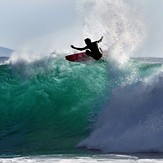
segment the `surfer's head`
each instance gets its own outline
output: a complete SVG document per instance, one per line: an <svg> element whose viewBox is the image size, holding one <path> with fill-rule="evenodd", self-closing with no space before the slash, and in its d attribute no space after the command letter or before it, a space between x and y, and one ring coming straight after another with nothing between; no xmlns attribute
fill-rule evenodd
<svg viewBox="0 0 163 163"><path fill-rule="evenodd" d="M84 40L87 45L91 43L91 39L87 38Z"/></svg>

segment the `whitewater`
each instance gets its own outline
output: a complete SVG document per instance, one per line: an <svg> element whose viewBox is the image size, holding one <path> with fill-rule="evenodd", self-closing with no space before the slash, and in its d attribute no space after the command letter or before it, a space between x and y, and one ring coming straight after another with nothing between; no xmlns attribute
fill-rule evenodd
<svg viewBox="0 0 163 163"><path fill-rule="evenodd" d="M54 50L51 54L47 53L43 55L36 52L15 51L10 58L3 57L0 60L0 161L4 163L7 162L93 162L115 162L119 163L128 162L138 163L151 162L162 162L163 142L162 143L163 131L163 58L154 57L135 57L143 47L144 42L148 39L148 28L144 13L138 9L149 2L143 1L140 3L126 0L85 0L81 1L75 1L77 9L83 20L83 25L74 27L81 29L83 33L78 33L75 40L81 38L80 34L85 38L90 37L93 41L104 35L104 41L99 45L103 50L104 55L103 60L84 62L70 62L65 60L65 56L75 52L63 49L57 45L58 49L54 46ZM82 46L83 42L77 41L78 44ZM68 32L75 30L73 26Z"/></svg>

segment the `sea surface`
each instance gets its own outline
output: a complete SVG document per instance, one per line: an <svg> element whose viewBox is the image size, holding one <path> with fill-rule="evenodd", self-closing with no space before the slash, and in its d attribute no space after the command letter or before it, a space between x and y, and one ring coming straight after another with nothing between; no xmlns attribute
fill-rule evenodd
<svg viewBox="0 0 163 163"><path fill-rule="evenodd" d="M82 63L65 61L64 57L57 57L47 56L32 61L22 60L14 60L7 58L1 58L0 65L0 162L4 163L7 162L68 162L115 162L119 163L128 162L136 163L157 162L163 162L163 140L162 142L163 132L163 59L159 58L131 58L122 63L111 58L104 61L88 62Z"/></svg>

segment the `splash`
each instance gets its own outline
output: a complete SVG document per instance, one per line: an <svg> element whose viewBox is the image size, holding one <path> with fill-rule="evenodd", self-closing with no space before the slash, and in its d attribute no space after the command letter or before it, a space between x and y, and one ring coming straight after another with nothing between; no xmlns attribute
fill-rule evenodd
<svg viewBox="0 0 163 163"><path fill-rule="evenodd" d="M78 17L72 22L72 20L66 20L71 23L65 28L55 30L47 35L44 35L34 39L27 41L25 45L19 49L22 50L21 48L26 49L35 53L43 55L47 55L58 50L59 54L67 52L66 53L70 54L74 51L70 47L71 44L74 44L78 46L84 46L83 38L90 37L93 41L98 39L102 36L104 36L103 42L99 45L103 49L105 58L107 58L111 56L117 60L123 63L127 60L128 57L133 55L142 46L147 34L146 27L145 17L143 12L141 12L141 8L136 6L137 2L133 2L125 0L100 0L102 1L94 0L78 0L74 1L76 5L71 7L76 7Z"/></svg>
<svg viewBox="0 0 163 163"><path fill-rule="evenodd" d="M162 64L149 64L140 64L134 68L130 67L130 73L124 74L123 80L121 74L116 73L118 76L116 82L118 78L122 78L119 85L113 89L110 100L108 100L108 103L101 111L94 126L93 130L89 137L79 143L77 147L85 147L89 149L96 149L100 150L105 153L112 152L124 152L128 153L139 152L163 152L163 144L161 140L163 133L163 104L162 100L163 92L163 79ZM135 68L137 69L135 74L132 73Z"/></svg>
<svg viewBox="0 0 163 163"><path fill-rule="evenodd" d="M142 13L135 7L135 3L128 3L127 1L123 0L100 0L102 1L94 0L83 0L78 2L78 8L80 12L83 17L83 33L84 37L89 37L93 39L97 39L101 37L102 36L104 36L102 47L104 50L108 51L107 55L111 55L116 58L119 58L119 60L124 60L125 56L130 56L138 49L139 49L143 42L146 36L146 27L144 18L143 13Z"/></svg>

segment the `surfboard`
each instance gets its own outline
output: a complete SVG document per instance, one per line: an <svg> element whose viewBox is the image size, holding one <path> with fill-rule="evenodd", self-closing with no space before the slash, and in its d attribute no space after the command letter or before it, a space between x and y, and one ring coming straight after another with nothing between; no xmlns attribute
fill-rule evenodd
<svg viewBox="0 0 163 163"><path fill-rule="evenodd" d="M91 60L90 59L90 57L85 53L87 52L80 52L82 53L77 53L65 56L65 59L72 62L83 62Z"/></svg>

